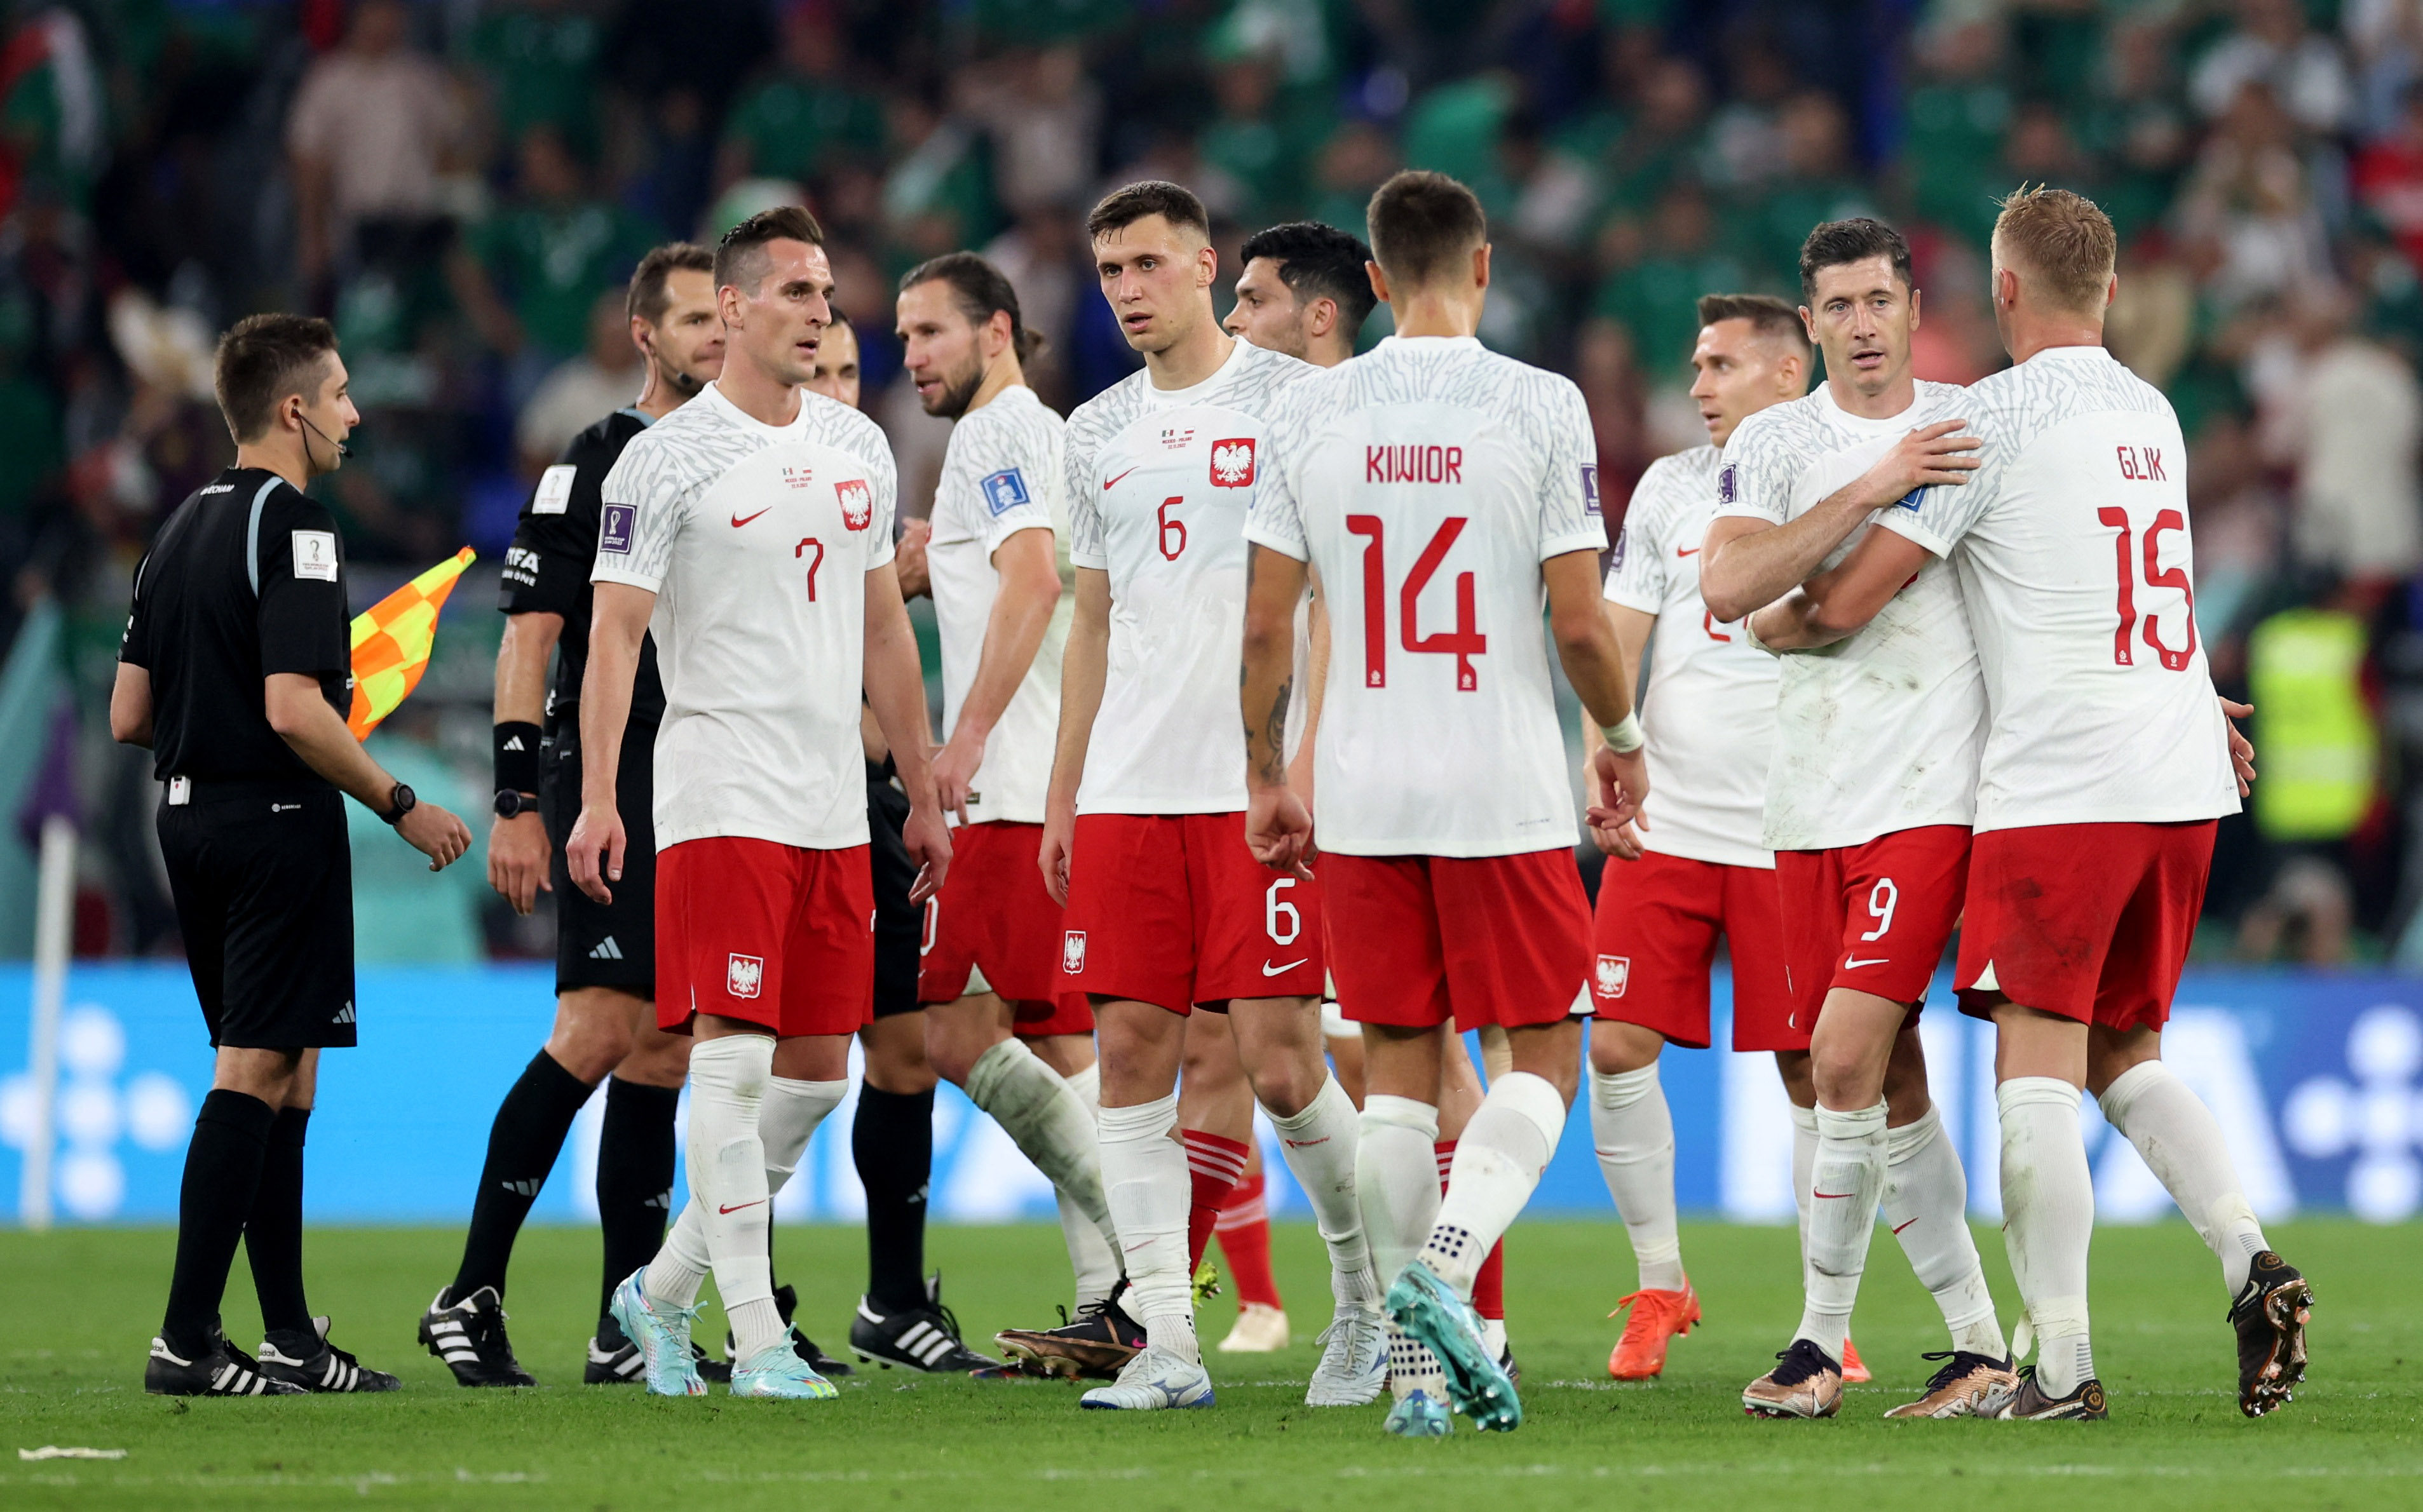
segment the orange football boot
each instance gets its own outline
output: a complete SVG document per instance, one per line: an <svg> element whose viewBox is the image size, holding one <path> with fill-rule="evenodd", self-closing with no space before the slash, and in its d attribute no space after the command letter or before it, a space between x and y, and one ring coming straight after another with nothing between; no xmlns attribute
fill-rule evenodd
<svg viewBox="0 0 2423 1512"><path fill-rule="evenodd" d="M1611 1318L1630 1305L1632 1313L1608 1362L1608 1372L1615 1380L1653 1379L1663 1371L1670 1339L1687 1333L1702 1316L1696 1296L1687 1279L1681 1291L1644 1288L1621 1299Z"/></svg>
<svg viewBox="0 0 2423 1512"><path fill-rule="evenodd" d="M1842 1363L1842 1379L1845 1384L1864 1383L1872 1380L1871 1373L1861 1359L1847 1332L1844 1344L1844 1352Z"/></svg>

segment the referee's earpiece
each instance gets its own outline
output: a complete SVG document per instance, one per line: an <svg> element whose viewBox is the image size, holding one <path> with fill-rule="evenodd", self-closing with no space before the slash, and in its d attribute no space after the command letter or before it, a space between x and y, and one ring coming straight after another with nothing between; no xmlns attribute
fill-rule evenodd
<svg viewBox="0 0 2423 1512"><path fill-rule="evenodd" d="M352 453L349 447L343 442L330 436L310 421L298 405L295 416L299 422L329 444L334 449L339 461L350 460Z"/></svg>

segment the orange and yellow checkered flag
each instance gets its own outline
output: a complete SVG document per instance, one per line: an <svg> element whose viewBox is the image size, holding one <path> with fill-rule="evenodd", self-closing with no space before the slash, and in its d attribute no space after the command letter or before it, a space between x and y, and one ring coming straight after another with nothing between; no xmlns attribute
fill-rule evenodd
<svg viewBox="0 0 2423 1512"><path fill-rule="evenodd" d="M351 627L351 658L356 688L346 725L357 740L365 737L412 692L424 673L434 647L435 631L439 611L464 569L476 559L474 551L467 546L451 559L424 572L353 620Z"/></svg>

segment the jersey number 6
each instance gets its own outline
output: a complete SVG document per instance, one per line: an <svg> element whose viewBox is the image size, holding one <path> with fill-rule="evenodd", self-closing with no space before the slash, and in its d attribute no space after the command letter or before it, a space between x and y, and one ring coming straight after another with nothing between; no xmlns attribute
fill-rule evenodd
<svg viewBox="0 0 2423 1512"><path fill-rule="evenodd" d="M1158 547L1164 559L1175 561L1183 553L1187 541L1187 531L1183 523L1171 517L1170 511L1183 502L1182 495L1165 498L1155 513L1159 528Z"/></svg>
<svg viewBox="0 0 2423 1512"><path fill-rule="evenodd" d="M1455 655L1457 690L1477 691L1477 674L1470 658L1486 653L1486 637L1477 631L1475 575L1467 571L1455 576L1456 615L1453 629L1423 636L1418 629L1418 598L1468 523L1467 517L1445 517L1422 551L1400 591L1400 627L1403 650L1417 654ZM1370 539L1363 554L1362 591L1365 627L1366 687L1380 688L1386 686L1386 603L1384 522L1375 515L1356 514L1346 517L1348 532Z"/></svg>

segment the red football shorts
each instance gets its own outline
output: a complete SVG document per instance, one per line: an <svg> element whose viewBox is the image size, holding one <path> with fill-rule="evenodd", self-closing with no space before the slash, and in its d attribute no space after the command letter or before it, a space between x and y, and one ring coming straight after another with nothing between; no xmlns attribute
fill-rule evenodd
<svg viewBox="0 0 2423 1512"><path fill-rule="evenodd" d="M1828 991L1842 987L1920 1007L1962 910L1972 835L1965 826L1928 826L1889 833L1859 845L1818 851L1778 851L1776 879L1796 1027L1813 1031Z"/></svg>
<svg viewBox="0 0 2423 1512"><path fill-rule="evenodd" d="M872 1019L875 909L867 845L815 850L752 838L711 837L676 843L658 852L656 901L657 1022L666 1031L687 1032L694 1014L707 1013L760 1024L781 1036L852 1034Z"/></svg>
<svg viewBox="0 0 2423 1512"><path fill-rule="evenodd" d="M966 995L974 973L979 971L987 987L1013 1006L1019 1033L1028 1036L1092 1032L1092 1014L1083 995L1063 992L1057 979L1062 911L1047 892L1037 861L1043 827L1036 824L990 821L955 827L953 862L942 891L926 903L918 993L921 1003L945 1003Z"/></svg>
<svg viewBox="0 0 2423 1512"><path fill-rule="evenodd" d="M1324 981L1321 887L1273 872L1257 862L1243 842L1243 813L1237 812L1175 815L1085 814L1076 819L1069 898L1061 938L1062 986L1099 997L1148 1002L1184 1015L1197 1004L1224 1011L1228 1000L1321 996Z"/></svg>
<svg viewBox="0 0 2423 1512"><path fill-rule="evenodd" d="M2180 823L2095 823L1993 830L1977 835L1968 881L1967 910L1956 977L1964 1012L1987 1017L2002 997L2028 1008L2120 1031L2165 1024L2204 899L2217 825L2205 820Z"/></svg>
<svg viewBox="0 0 2423 1512"><path fill-rule="evenodd" d="M1460 1032L1486 1025L1516 1027L1554 1023L1571 1015L1589 970L1592 918L1571 849L1561 848L1520 855L1469 858L1323 854L1320 865L1332 921L1333 968L1341 1009L1350 1021L1424 1029L1452 1019Z"/></svg>
<svg viewBox="0 0 2423 1512"><path fill-rule="evenodd" d="M1733 981L1732 1047L1736 1050L1806 1050L1810 1033L1795 1028L1773 870L1716 863L1650 852L1632 862L1610 858L1603 868L1593 924L1592 1000L1595 1017L1649 1028L1676 1045L1703 1049L1711 1044L1709 975L1718 934L1729 943Z"/></svg>

